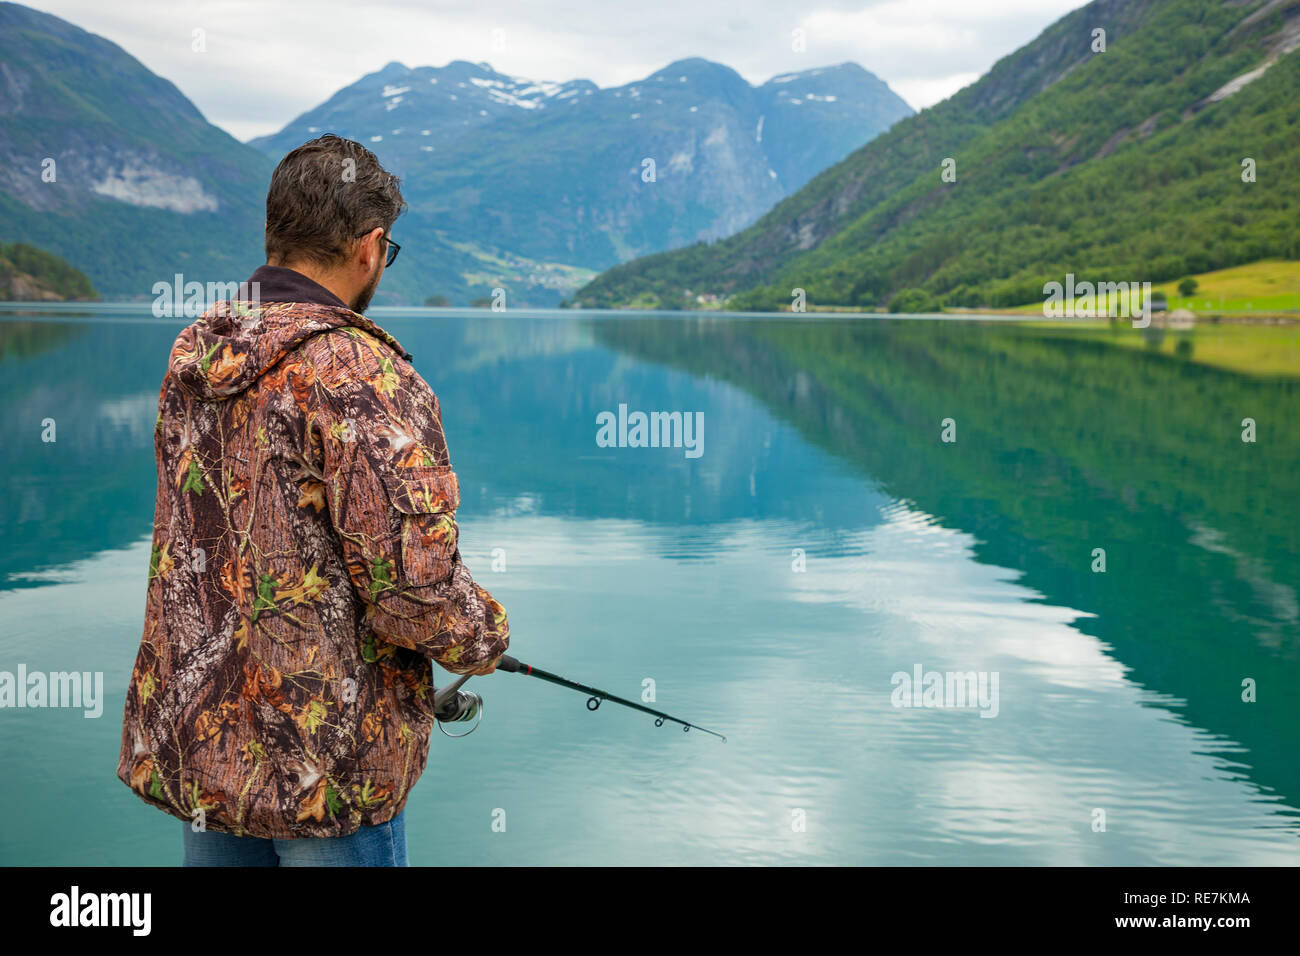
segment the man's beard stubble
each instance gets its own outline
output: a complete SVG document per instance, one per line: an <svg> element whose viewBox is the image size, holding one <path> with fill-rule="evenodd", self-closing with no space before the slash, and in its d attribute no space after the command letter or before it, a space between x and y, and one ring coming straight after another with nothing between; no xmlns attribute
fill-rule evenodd
<svg viewBox="0 0 1300 956"><path fill-rule="evenodd" d="M362 315L368 307L377 288L381 273L381 268L377 267L374 277L358 295L350 307L355 312Z"/></svg>

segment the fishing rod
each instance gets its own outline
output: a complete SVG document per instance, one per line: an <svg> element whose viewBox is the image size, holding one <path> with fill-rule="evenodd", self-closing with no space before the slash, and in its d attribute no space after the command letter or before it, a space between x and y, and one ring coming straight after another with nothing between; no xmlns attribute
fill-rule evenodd
<svg viewBox="0 0 1300 956"><path fill-rule="evenodd" d="M575 682L524 663L508 655L502 655L495 670L531 676L564 687L588 694L587 709L594 712L606 700L655 716L655 726L662 726L666 720L681 724L685 733L693 728L719 738L725 742L727 738L723 735L672 716L666 713L587 685ZM476 728L481 717L483 708L482 699L472 692L458 690L472 675L464 675L446 687L436 691L434 697L434 710L441 728L442 723L475 720L475 727L465 734L449 734L444 728L443 733L453 737L466 736Z"/></svg>

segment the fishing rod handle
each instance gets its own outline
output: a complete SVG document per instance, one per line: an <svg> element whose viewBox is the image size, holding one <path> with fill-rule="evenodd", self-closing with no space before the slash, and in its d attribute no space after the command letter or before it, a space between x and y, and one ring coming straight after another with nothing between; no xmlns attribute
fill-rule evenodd
<svg viewBox="0 0 1300 956"><path fill-rule="evenodd" d="M529 670L530 668L511 656L503 654L499 659L497 665L496 670L512 673Z"/></svg>

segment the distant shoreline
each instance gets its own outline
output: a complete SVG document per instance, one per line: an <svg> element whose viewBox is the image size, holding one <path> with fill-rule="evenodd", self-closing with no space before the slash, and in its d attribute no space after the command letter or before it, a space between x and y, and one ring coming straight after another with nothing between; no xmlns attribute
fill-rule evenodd
<svg viewBox="0 0 1300 956"><path fill-rule="evenodd" d="M1033 311L1009 309L950 308L937 312L914 313L854 310L832 306L810 306L806 312L778 311L750 312L715 309L683 310L607 309L541 307L514 307L496 313L489 307L461 306L375 306L367 314L396 317L404 313L435 314L480 313L504 316L617 318L622 317L703 317L777 319L806 321L818 318L867 319L874 320L911 319L945 321L995 321L1028 322L1056 327L1105 328L1112 323L1104 317L1084 317L1069 319L1044 317L1039 308ZM0 314L33 316L92 315L98 310L141 318L137 313L150 310L151 301L127 300L0 301ZM1196 314L1192 328L1205 325L1286 326L1300 323L1300 312L1217 312ZM1165 325L1160 320L1161 312L1152 314L1151 327L1177 331L1190 330ZM151 317L160 322L188 323L194 317ZM1120 319L1115 321L1120 328L1129 328L1130 320Z"/></svg>
<svg viewBox="0 0 1300 956"><path fill-rule="evenodd" d="M1300 322L1300 312L1214 312L1196 313L1194 317L1194 325L1209 324L1213 325L1228 324L1255 325L1288 325ZM1094 317L1075 319L1057 319L1042 317L1037 312L1014 313L1029 319L1038 317L1040 321L1056 325L1072 325L1088 323L1094 323L1100 326L1109 325L1109 320L1103 317ZM968 309L951 309L952 314L963 314L980 315L998 310ZM1158 326L1161 312L1153 312L1152 317L1152 326ZM1118 319L1119 324L1126 324L1128 319ZM999 310L998 314L1007 314Z"/></svg>

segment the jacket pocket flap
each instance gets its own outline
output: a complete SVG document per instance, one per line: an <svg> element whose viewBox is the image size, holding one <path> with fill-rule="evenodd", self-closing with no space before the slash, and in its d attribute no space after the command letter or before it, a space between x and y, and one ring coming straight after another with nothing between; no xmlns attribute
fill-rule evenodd
<svg viewBox="0 0 1300 956"><path fill-rule="evenodd" d="M405 514L432 514L455 511L459 506L458 478L449 466L391 467L383 472L383 478L392 507Z"/></svg>

